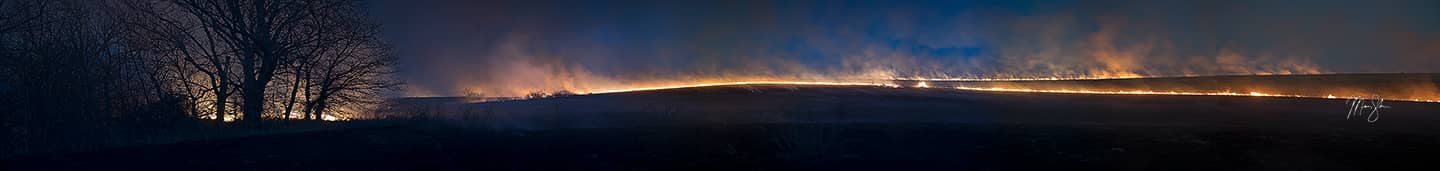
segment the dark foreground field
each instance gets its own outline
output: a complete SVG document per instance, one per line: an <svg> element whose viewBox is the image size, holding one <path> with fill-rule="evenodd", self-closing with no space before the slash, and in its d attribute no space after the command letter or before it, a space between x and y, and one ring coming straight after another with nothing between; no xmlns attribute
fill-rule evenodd
<svg viewBox="0 0 1440 171"><path fill-rule="evenodd" d="M144 146L88 152L17 157L0 162L5 170L270 169L404 170L487 169L550 170L661 170L735 168L876 170L971 169L1306 170L1436 168L1440 144L1440 103L1387 102L1380 121L1371 124L1359 119L1344 119L1348 107L1344 100L1256 97L1159 96L994 93L938 89L906 89L868 87L754 85L696 88L471 104L434 104L424 111L432 120L409 125L247 137L231 139Z"/></svg>

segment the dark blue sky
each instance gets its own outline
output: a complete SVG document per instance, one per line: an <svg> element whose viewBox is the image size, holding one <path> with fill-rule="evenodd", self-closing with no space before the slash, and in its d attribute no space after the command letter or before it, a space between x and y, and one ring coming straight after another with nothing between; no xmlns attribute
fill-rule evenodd
<svg viewBox="0 0 1440 171"><path fill-rule="evenodd" d="M1422 0L1402 1L1261 0L1257 1L1076 1L1050 0L1024 1L558 1L472 1L410 0L373 2L373 9L401 56L410 95L453 95L472 90L497 95L511 95L523 91L570 89L582 91L645 84L702 80L738 80L758 78L801 79L900 77L1140 75L1152 76L1287 73L1415 72L1440 72L1440 6L1440 2Z"/></svg>

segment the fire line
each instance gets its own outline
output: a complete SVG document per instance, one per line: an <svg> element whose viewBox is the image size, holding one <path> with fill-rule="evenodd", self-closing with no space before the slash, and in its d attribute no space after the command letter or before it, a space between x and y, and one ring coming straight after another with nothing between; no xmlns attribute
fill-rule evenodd
<svg viewBox="0 0 1440 171"><path fill-rule="evenodd" d="M1328 99L1335 99L1340 98L1333 95L1316 96L1280 94L1275 94L1260 92L1193 92L1171 91L1151 91L1143 90L1121 91L1103 91L1081 90L1055 89L1025 89L990 87L973 87L957 86L952 89L970 91L1003 92L1034 93L1077 94L1125 95L1165 95L1188 96L1239 96L1262 97L1282 97ZM699 87L737 85L777 84L784 85L823 85L846 86L872 86L898 88L906 88L899 85L883 83L851 82L818 82L796 81L743 81L739 82L706 83L637 88L606 90L591 92L587 94L603 94L644 91ZM1384 99L1391 101L1401 101L1435 103L1440 103L1440 100L1432 99ZM914 86L908 88L938 88L921 82ZM1032 79L1035 80L1053 80L1051 79ZM1064 80L1062 79L1052 79L1055 80Z"/></svg>

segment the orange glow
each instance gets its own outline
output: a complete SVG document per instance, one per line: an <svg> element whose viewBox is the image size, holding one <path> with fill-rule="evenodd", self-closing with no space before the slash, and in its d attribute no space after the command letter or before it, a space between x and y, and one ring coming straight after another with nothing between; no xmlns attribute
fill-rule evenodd
<svg viewBox="0 0 1440 171"><path fill-rule="evenodd" d="M1306 97L1308 96L1272 94L1259 92L1182 92L1170 91L1164 92L1139 90L1129 91L1100 91L1078 90L1054 90L1032 89L989 88L967 87L956 87L954 88L964 90L982 91L1015 92L1046 93L1083 94L1106 94L1129 95L1180 95L1203 96L1249 96L1272 97Z"/></svg>
<svg viewBox="0 0 1440 171"><path fill-rule="evenodd" d="M1000 88L989 87L985 88L979 87L954 87L961 90L982 91L1009 92L1042 93L1082 94L1099 94L1122 95L1171 95L1194 96L1245 96L1268 97L1285 97L1308 98L1319 98L1334 99L1338 97L1331 95L1322 97L1298 95L1274 94L1259 92L1201 92L1153 91L1138 90L1126 91L1102 91L1051 89L1022 89ZM1440 103L1440 100L1430 99L1386 99L1386 100L1422 102Z"/></svg>
<svg viewBox="0 0 1440 171"><path fill-rule="evenodd" d="M625 92L657 90L669 89L684 88L701 87L714 86L737 85L771 84L800 85L827 85L850 86L874 86L895 87L899 87L898 85L882 83L843 82L816 82L794 81L744 81L740 82L703 83L695 84L662 86L656 87L634 88L624 89L606 90L590 92L590 94L618 93Z"/></svg>
<svg viewBox="0 0 1440 171"><path fill-rule="evenodd" d="M898 78L893 80L906 81L1057 81L1080 80L1095 80L1118 79L1152 78L1151 77L1133 76L1092 76L1090 77L1047 77L1025 78Z"/></svg>
<svg viewBox="0 0 1440 171"><path fill-rule="evenodd" d="M1170 95L1193 96L1237 96L1270 97L1314 98L1325 99L1334 99L1343 98L1330 94L1323 96L1315 96L1284 94L1278 94L1262 92L1200 92L1166 91L1133 90L1117 91L1105 91L1070 89L1035 89L988 87L967 87L961 86L953 88L958 90L1000 92L1045 93L1084 94L1125 95ZM778 84L787 85L822 85L845 86L875 86L897 88L902 88L897 84L879 83L851 82L820 82L798 81L741 81L739 82L726 82L674 85L651 87L620 89L585 92L585 94L601 94L670 89L715 86L740 85ZM1384 100L1419 102L1440 103L1440 98L1435 99L1386 99ZM982 81L974 79L920 79L912 78L904 80L953 80ZM922 81L913 86L917 88L930 88L927 82ZM1027 80L1071 80L1066 78L1036 78ZM1012 81L1017 79L987 79L992 81L1007 80ZM1101 78L1084 78L1088 79L1103 79Z"/></svg>
<svg viewBox="0 0 1440 171"><path fill-rule="evenodd" d="M326 121L343 121L348 120L350 119L338 117L334 115L329 114L325 114L321 116L321 120Z"/></svg>

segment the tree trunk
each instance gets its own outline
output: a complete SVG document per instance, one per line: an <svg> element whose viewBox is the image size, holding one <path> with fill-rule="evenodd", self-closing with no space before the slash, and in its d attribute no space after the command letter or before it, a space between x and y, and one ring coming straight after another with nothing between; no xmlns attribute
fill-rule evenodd
<svg viewBox="0 0 1440 171"><path fill-rule="evenodd" d="M290 96L286 104L284 112L284 119L289 120L293 111L293 108L295 103L298 90L301 84L300 83L301 75L297 71L293 80L293 84L290 90Z"/></svg>
<svg viewBox="0 0 1440 171"><path fill-rule="evenodd" d="M307 96L304 106L305 110L303 112L306 121L307 120L311 120L315 119L310 114L314 107L314 102L313 97L309 96L311 93L311 89L308 85L304 87L304 92Z"/></svg>
<svg viewBox="0 0 1440 171"><path fill-rule="evenodd" d="M323 120L323 113L328 107L327 101L330 95L331 94L322 89L319 96L313 101L312 100L313 106L312 104L313 109L307 115L313 116L314 120Z"/></svg>
<svg viewBox="0 0 1440 171"><path fill-rule="evenodd" d="M263 112L265 99L264 96L264 85L258 81L251 80L244 83L242 89L243 104L242 108L245 122L252 122L258 124L262 121L261 116Z"/></svg>
<svg viewBox="0 0 1440 171"><path fill-rule="evenodd" d="M307 101L304 106L305 110L303 111L304 119L307 120L312 120L316 119L312 114L314 110L316 104L312 101Z"/></svg>
<svg viewBox="0 0 1440 171"><path fill-rule="evenodd" d="M219 84L215 92L216 98L214 110L215 114L215 118L217 121L224 122L224 120L226 109L226 103L228 96L227 92L228 90L228 84L223 82Z"/></svg>
<svg viewBox="0 0 1440 171"><path fill-rule="evenodd" d="M245 57L249 58L241 61L245 76L242 89L244 101L243 109L247 122L252 122L259 126L262 121L262 116L264 109L266 85L271 78L278 63L279 56L275 53L276 49L274 39L270 29L272 22L269 17L268 11L264 9L269 1L261 0L252 1L254 9L252 33L249 43L253 43L248 49L244 49L247 53ZM259 68L256 68L256 62L259 62Z"/></svg>
<svg viewBox="0 0 1440 171"><path fill-rule="evenodd" d="M316 107L316 110L312 111L315 113L313 115L315 116L316 120L323 120L323 113L326 109L328 107L328 103L322 101L318 103Z"/></svg>

